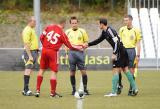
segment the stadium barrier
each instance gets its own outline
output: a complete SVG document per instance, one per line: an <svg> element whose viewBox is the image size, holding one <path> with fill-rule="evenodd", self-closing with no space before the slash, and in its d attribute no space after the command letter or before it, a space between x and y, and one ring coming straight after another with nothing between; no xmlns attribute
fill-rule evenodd
<svg viewBox="0 0 160 109"><path fill-rule="evenodd" d="M86 55L87 53L85 60L85 64L87 65L87 69L92 70L105 70L109 69L110 70L112 68L111 59L110 59L112 51L111 49L89 49L87 50L86 51ZM24 68L24 63L22 58L23 50L24 52L23 48L1 48L0 51L0 70L23 70ZM65 56L65 52L64 50L60 50L59 55L59 70L67 70L69 69L68 64L68 58L67 60ZM35 69L38 69L39 67L38 63L36 63Z"/></svg>
<svg viewBox="0 0 160 109"><path fill-rule="evenodd" d="M112 68L111 56L112 54L112 49L108 48L90 48L86 50L86 56L85 63L87 67L88 70L111 70ZM19 70L24 70L24 63L22 58L23 50L24 52L23 48L0 48L0 70L6 70L10 71ZM157 62L157 59L148 59L144 58L140 60L139 65L140 68L159 68L160 66L158 63L160 63L160 58ZM60 50L59 55L59 70L65 71L69 69L68 64L68 59L65 58L65 52L64 50ZM39 67L39 65L37 62L35 68L36 69L40 68Z"/></svg>

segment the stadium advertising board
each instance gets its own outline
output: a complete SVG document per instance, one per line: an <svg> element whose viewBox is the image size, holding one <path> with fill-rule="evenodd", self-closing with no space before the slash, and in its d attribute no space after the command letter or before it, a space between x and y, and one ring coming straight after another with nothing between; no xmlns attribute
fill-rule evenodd
<svg viewBox="0 0 160 109"><path fill-rule="evenodd" d="M103 49L87 49L86 52L85 64L86 64L88 70L111 70L112 66L111 59L112 50L110 49L105 49L101 48ZM20 48L14 49L12 48L8 49L3 48L5 49L0 49L0 70L22 70L24 69L24 65L22 57L23 51L23 49L18 49ZM64 50L60 50L59 55L59 70L67 70L69 69L68 64L68 60L65 55L65 51ZM38 69L39 66L37 62L35 69Z"/></svg>

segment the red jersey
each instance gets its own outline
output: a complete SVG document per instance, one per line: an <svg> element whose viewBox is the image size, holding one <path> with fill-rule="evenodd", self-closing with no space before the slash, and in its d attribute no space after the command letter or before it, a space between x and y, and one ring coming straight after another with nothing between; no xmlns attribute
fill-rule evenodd
<svg viewBox="0 0 160 109"><path fill-rule="evenodd" d="M77 50L76 48L72 47L72 46L69 41L68 38L61 28L57 25L51 25L47 26L43 32L40 37L40 40L44 48L55 49L57 52L62 45L63 44L65 44L68 48Z"/></svg>

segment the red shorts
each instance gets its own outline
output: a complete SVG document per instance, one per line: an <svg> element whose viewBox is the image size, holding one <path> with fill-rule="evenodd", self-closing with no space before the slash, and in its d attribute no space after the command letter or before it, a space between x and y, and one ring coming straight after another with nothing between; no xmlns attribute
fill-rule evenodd
<svg viewBox="0 0 160 109"><path fill-rule="evenodd" d="M57 51L53 50L54 49L49 49L43 48L42 51L40 63L40 68L42 69L46 69L50 68L52 71L57 72L58 70L58 61L57 57L58 55Z"/></svg>

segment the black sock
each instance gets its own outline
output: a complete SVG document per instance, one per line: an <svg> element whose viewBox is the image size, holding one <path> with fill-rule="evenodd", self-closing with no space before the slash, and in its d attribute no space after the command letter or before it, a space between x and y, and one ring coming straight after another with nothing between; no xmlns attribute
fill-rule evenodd
<svg viewBox="0 0 160 109"><path fill-rule="evenodd" d="M75 75L71 75L70 78L71 83L73 91L76 91L76 82Z"/></svg>
<svg viewBox="0 0 160 109"><path fill-rule="evenodd" d="M82 75L83 87L84 85L84 91L87 90L87 83L88 79L87 75Z"/></svg>
<svg viewBox="0 0 160 109"><path fill-rule="evenodd" d="M28 75L24 75L24 90L25 92L29 90L29 82L30 76Z"/></svg>
<svg viewBox="0 0 160 109"><path fill-rule="evenodd" d="M123 74L119 73L119 80L118 85L121 86L122 86L122 81L121 83L122 79L122 75Z"/></svg>

